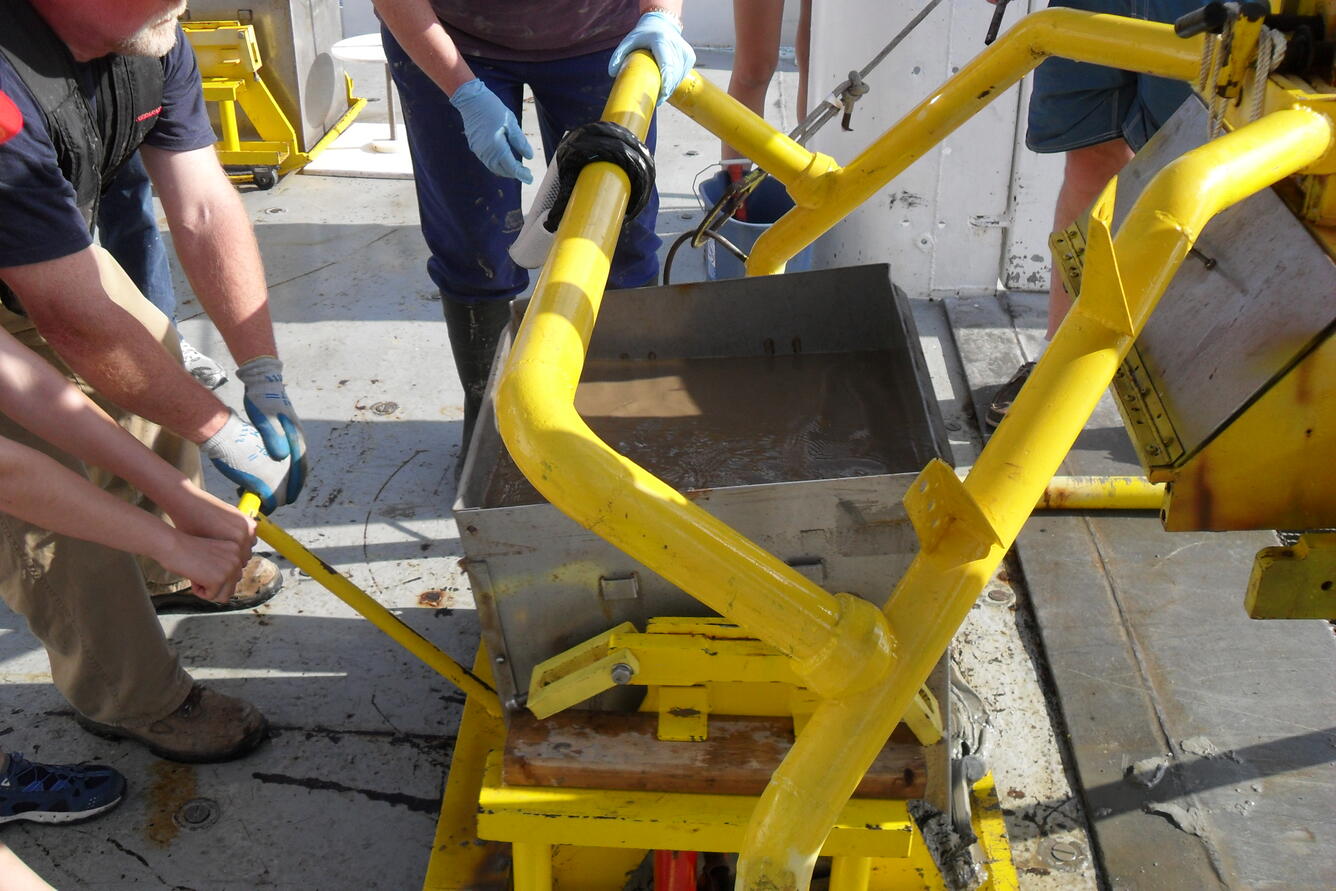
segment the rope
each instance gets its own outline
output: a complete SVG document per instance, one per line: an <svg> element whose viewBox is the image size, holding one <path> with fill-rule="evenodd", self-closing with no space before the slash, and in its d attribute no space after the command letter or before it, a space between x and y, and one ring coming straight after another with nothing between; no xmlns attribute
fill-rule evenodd
<svg viewBox="0 0 1336 891"><path fill-rule="evenodd" d="M1261 116L1264 108L1266 89L1269 76L1281 63L1285 56L1287 45L1284 35L1278 31L1264 27L1259 36L1252 83L1250 89L1250 104L1248 122L1257 121Z"/></svg>

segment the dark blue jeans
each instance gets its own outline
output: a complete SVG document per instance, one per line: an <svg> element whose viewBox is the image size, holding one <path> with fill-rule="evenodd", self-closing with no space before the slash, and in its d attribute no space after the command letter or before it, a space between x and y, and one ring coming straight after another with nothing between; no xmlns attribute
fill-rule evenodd
<svg viewBox="0 0 1336 891"><path fill-rule="evenodd" d="M446 96L409 58L387 29L382 29L383 44L402 103L414 170L422 230L429 249L428 272L444 297L466 302L515 296L529 285L528 271L516 265L506 252L523 225L519 181L492 175L468 148L461 118ZM599 120L613 82L606 72L611 50L547 62L518 62L467 58L471 70L520 118L523 86L527 83L535 95L545 157L550 157L561 137L573 127ZM609 288L638 287L655 282L658 273L656 223L659 199L656 191L640 215L624 224L611 265ZM528 164L537 181L542 179L544 164L536 159ZM655 144L656 124L653 120L645 142L652 151Z"/></svg>
<svg viewBox="0 0 1336 891"><path fill-rule="evenodd" d="M168 256L156 222L150 180L137 151L118 172L102 196L98 211L97 228L100 243L116 260L145 297L171 321L175 322L176 301Z"/></svg>

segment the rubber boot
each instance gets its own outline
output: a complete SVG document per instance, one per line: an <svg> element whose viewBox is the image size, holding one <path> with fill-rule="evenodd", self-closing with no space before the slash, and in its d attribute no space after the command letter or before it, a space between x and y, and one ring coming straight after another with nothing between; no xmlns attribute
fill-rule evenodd
<svg viewBox="0 0 1336 891"><path fill-rule="evenodd" d="M510 298L489 299L467 302L442 295L442 304L455 364L464 394L464 425L459 464L461 468L469 447L494 357L501 334L510 318Z"/></svg>

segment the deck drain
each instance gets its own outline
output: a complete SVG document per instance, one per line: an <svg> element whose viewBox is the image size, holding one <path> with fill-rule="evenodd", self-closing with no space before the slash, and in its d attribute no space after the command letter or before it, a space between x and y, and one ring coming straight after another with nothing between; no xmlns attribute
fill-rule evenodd
<svg viewBox="0 0 1336 891"><path fill-rule="evenodd" d="M205 798L197 798L188 801L179 808L173 818L175 823L182 828L192 830L198 830L208 828L218 821L220 810L219 806L215 801Z"/></svg>

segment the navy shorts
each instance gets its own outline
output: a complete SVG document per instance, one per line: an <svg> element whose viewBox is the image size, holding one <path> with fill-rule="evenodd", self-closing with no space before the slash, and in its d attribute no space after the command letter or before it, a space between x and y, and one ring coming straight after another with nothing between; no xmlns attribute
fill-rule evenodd
<svg viewBox="0 0 1336 891"><path fill-rule="evenodd" d="M1141 148L1192 92L1187 83L1059 58L1048 58L1037 68L1029 107L1026 143L1031 150L1043 153L1067 152L1122 137L1135 151ZM1049 7L1064 7L1170 23L1201 5L1200 0L1050 0Z"/></svg>

